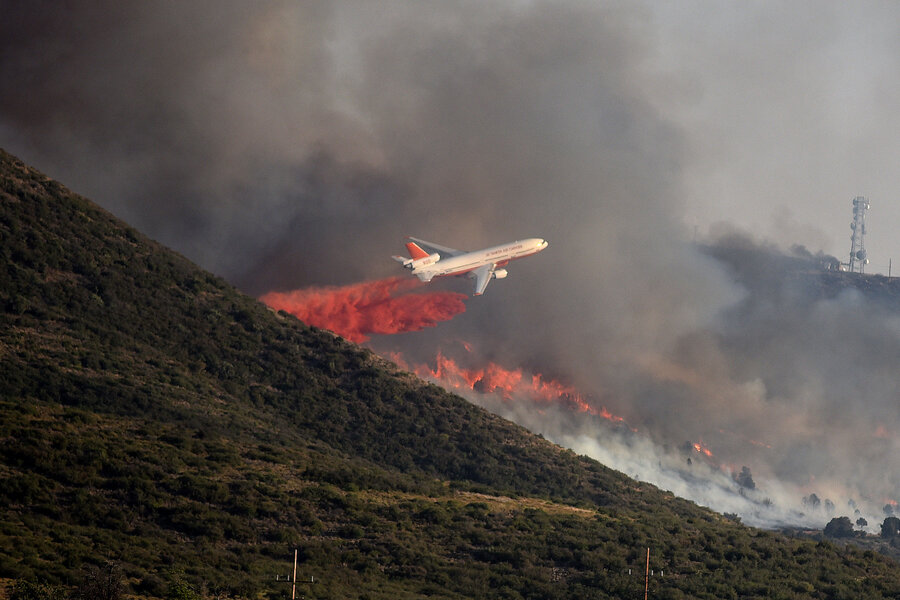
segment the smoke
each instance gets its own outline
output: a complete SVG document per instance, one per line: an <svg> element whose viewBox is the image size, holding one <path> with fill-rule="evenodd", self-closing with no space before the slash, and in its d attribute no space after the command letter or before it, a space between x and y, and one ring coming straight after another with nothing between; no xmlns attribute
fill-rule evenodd
<svg viewBox="0 0 900 600"><path fill-rule="evenodd" d="M766 66L794 53L788 45L799 28L809 58L841 24L842 11L784 9L786 35L771 53L755 41L759 19L740 24L743 8L693 4L684 13L636 2L459 2L79 3L12 3L0 21L0 144L256 297L277 290L311 290L267 296L318 308L322 323L387 355L436 356L458 338L473 341L466 369L521 370L527 386L535 373L623 420L627 427L568 404L560 408L493 395L469 396L559 442L719 510L751 516L762 504L782 512L760 512L754 523L800 520L801 497L814 493L842 509L851 498L874 515L899 486L896 390L900 355L900 321L895 313L860 293L830 292L754 240L730 253L707 252L692 242L691 210L700 204L725 217L756 211L756 198L778 197L774 190L752 191L752 181L782 181L766 170L785 158L772 131L794 132L814 123L755 120L769 90L777 94L771 106L810 106L789 97L788 75L767 87ZM402 272L393 260L406 233L465 250L533 236L549 240L548 251L511 265L508 278L493 283L454 320L415 333L387 336L388 331L424 326L463 311L461 298L365 288ZM813 248L831 222L798 223L795 213L775 235ZM445 299L440 315L419 323L395 322L397 302L426 302ZM679 26L705 22L709 11L753 52L735 57L735 42ZM750 467L759 499L735 488L732 471ZM746 82L755 94L725 111L716 101ZM470 281L431 282L429 293L470 293ZM796 192L814 158L808 155L786 179ZM701 441L716 458L713 466L683 449ZM326 298L341 296L356 312L337 316ZM820 148L822 129L818 131L789 147ZM732 156L751 162L754 178L739 172ZM672 64L703 49L703 61ZM806 11L818 15L815 23L795 21ZM858 191L831 190L840 201ZM722 79L703 80L704 68Z"/></svg>
<svg viewBox="0 0 900 600"><path fill-rule="evenodd" d="M449 292L408 293L420 284L416 280L396 277L388 279L338 287L308 288L286 292L271 292L261 297L261 301L276 310L284 310L296 316L307 324L330 330L354 342L363 342L368 340L371 334L393 334L418 331L454 317L465 310L465 295Z"/></svg>

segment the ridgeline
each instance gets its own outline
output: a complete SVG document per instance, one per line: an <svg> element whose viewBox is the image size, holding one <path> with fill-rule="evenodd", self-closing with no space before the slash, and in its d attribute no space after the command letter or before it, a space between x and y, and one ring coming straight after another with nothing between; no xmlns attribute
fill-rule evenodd
<svg viewBox="0 0 900 600"><path fill-rule="evenodd" d="M275 578L289 574L294 547L299 549L299 578L317 580L301 589L306 598L642 598L646 549L650 548L652 598L895 598L900 596L899 565L873 552L752 529L560 448L433 385L427 384L358 346L269 309L0 150L0 319L0 577L13 597L91 597L101 572L118 581L124 594L160 598L283 597L291 588Z"/></svg>

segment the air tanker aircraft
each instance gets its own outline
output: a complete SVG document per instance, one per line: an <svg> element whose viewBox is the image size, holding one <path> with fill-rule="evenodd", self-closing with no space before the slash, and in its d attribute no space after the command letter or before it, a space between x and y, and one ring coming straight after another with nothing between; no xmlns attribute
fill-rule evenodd
<svg viewBox="0 0 900 600"><path fill-rule="evenodd" d="M501 279L509 275L504 267L512 260L532 255L545 249L549 244L544 239L531 238L470 252L462 251L442 246L412 237L408 237L409 241L406 245L410 258L399 256L392 257L400 262L423 282L428 282L436 276L465 275L475 279L474 295L481 295L492 278Z"/></svg>

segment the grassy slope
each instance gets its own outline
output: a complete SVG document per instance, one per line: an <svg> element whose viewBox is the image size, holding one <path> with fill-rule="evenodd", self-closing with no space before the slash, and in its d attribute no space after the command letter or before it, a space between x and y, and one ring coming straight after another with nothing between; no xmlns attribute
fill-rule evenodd
<svg viewBox="0 0 900 600"><path fill-rule="evenodd" d="M436 387L420 381L358 347L269 310L9 156L0 153L0 308L0 577L75 583L83 566L110 558L121 562L133 592L163 597L177 580L245 596L282 593L272 575L287 572L291 547L300 547L303 573L323 581L305 591L308 598L373 597L623 597L641 591L639 571L645 547L653 547L653 565L666 574L653 580L654 597L880 598L900 595L896 564L869 553L751 530L559 448Z"/></svg>

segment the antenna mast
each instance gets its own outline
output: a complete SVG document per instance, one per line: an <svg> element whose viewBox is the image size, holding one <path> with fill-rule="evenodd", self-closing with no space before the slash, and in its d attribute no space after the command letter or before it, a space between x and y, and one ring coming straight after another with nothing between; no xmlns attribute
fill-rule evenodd
<svg viewBox="0 0 900 600"><path fill-rule="evenodd" d="M861 196L858 196L852 200L854 218L850 225L852 231L851 238L851 245L849 261L849 271L852 272L864 273L865 266L868 262L867 255L864 244L864 237L866 232L865 219L866 212L869 208L870 204L866 198Z"/></svg>

